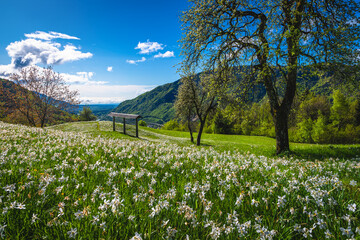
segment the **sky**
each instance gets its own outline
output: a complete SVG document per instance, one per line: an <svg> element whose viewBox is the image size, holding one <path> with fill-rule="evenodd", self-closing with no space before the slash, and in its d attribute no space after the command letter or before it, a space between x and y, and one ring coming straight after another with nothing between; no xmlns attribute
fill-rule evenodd
<svg viewBox="0 0 360 240"><path fill-rule="evenodd" d="M188 0L97 0L52 0L48 1L40 0L0 0L0 13L0 77L8 78L10 74L15 73L23 67L35 65L42 67L52 66L55 71L61 74L70 87L79 91L81 103L118 103L127 99L131 99L160 85L178 80L180 75L176 72L181 59L179 41L181 37L181 12L189 8Z"/></svg>

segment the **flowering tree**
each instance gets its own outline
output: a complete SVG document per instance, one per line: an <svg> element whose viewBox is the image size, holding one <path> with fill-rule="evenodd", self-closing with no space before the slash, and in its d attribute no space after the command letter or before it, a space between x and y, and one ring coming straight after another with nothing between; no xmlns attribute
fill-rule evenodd
<svg viewBox="0 0 360 240"><path fill-rule="evenodd" d="M192 7L183 14L182 20L183 24L182 53L184 57L181 67L182 71L197 70L220 73L224 76L234 76L226 79L237 79L241 74L244 93L248 91L256 84L261 84L265 87L269 100L276 133L276 154L289 150L288 129L288 118L296 91L298 71L304 66L314 69L330 70L334 73L342 72L339 79L344 80L346 75L358 65L360 28L358 14L360 10L358 1L352 0L320 0L316 1L304 0L276 0L272 1L264 0L191 0ZM220 89L225 80L216 77L214 86Z"/></svg>
<svg viewBox="0 0 360 240"><path fill-rule="evenodd" d="M217 104L217 97L216 92L208 88L206 83L211 76L204 74L198 79L194 74L188 74L181 79L182 85L180 85L177 98L175 104L176 111L178 116L180 115L187 120L191 138L191 141L193 141L192 130L191 122L195 115L198 120L199 120L200 124L198 132L196 144L199 146L201 142L201 138L204 127L208 116L210 112L216 108Z"/></svg>
<svg viewBox="0 0 360 240"><path fill-rule="evenodd" d="M12 74L11 79L15 82L29 91L23 91L19 97L18 95L21 104L20 108L24 114L30 113L35 115L30 119L29 123L36 124L34 118L38 119L41 127L44 127L48 120L56 111L65 110L79 103L77 99L78 93L77 91L71 91L66 83L59 73L56 73L50 68L43 69L35 66L21 69L20 74Z"/></svg>

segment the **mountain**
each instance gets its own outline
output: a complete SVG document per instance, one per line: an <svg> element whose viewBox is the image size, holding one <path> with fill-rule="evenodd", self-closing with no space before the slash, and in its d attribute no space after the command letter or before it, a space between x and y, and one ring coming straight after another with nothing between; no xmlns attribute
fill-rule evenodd
<svg viewBox="0 0 360 240"><path fill-rule="evenodd" d="M94 115L98 117L99 118L110 113L110 112L118 106L118 104L79 104L76 109L73 110L74 115L75 114L79 114L79 112L83 110L83 107L89 107Z"/></svg>
<svg viewBox="0 0 360 240"><path fill-rule="evenodd" d="M39 98L38 95L33 93L21 86L11 81L4 79L0 79L0 120L3 121L13 123L18 123L28 125L39 125L38 120L39 121L33 108L30 109L25 107L25 100L24 95L32 94L32 98ZM56 107L51 106L48 112L52 112L47 121L47 124L51 125L66 122L73 121L77 117L73 115Z"/></svg>
<svg viewBox="0 0 360 240"><path fill-rule="evenodd" d="M177 81L156 87L156 88L141 95L133 99L124 101L117 106L113 111L117 112L136 114L140 114L146 122L162 124L174 118L175 114L174 104L179 86L180 84L180 80Z"/></svg>
<svg viewBox="0 0 360 240"><path fill-rule="evenodd" d="M180 80L159 86L152 90L144 93L133 99L124 101L117 106L113 111L118 112L132 114L140 114L147 123L154 123L163 124L171 119L175 118L175 113L174 104L180 83ZM328 85L321 81L319 81L319 77L309 76L309 71L305 68L300 68L297 81L297 91L302 92L307 89L317 94L330 95L331 93L331 89ZM248 97L249 101L256 102L261 100L265 96L266 92L265 88L262 86L255 86ZM278 74L280 78L280 71Z"/></svg>

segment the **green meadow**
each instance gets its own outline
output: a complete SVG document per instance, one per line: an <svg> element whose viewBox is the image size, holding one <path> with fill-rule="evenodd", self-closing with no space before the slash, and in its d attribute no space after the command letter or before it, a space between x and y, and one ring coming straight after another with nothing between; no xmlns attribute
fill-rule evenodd
<svg viewBox="0 0 360 240"><path fill-rule="evenodd" d="M90 133L95 136L100 136L124 139L140 140L161 141L175 143L182 146L189 146L193 145L190 141L190 134L187 132L156 129L139 126L139 139L135 139L135 126L131 125L126 125L127 136L123 134L123 125L116 122L116 132L112 132L112 122L101 121L97 122L93 122L83 122L67 123L50 127L50 129L56 129L66 131L70 131ZM202 147L209 148L213 148L219 151L237 151L245 154L249 152L258 156L275 157L275 139L267 137L259 136L234 135L218 134L209 134L203 133L202 138ZM329 158L355 158L360 157L360 144L316 144L290 143L291 152L283 154L284 156L303 159L314 160L319 160ZM194 139L196 140L197 133L194 133Z"/></svg>
<svg viewBox="0 0 360 240"><path fill-rule="evenodd" d="M42 129L0 122L0 238L5 239L227 239L358 239L360 235L359 219L360 215L360 163L354 151L358 151L358 146L326 146L293 144L294 153L284 156L273 156L273 138L218 135L204 135L204 146L198 147L190 143L186 133L140 128L140 139L134 138L134 127L128 126L129 136L118 131L112 132L112 122L87 122L64 124ZM327 155L319 156L320 151ZM343 158L337 158L341 153ZM121 132L121 125L117 125Z"/></svg>

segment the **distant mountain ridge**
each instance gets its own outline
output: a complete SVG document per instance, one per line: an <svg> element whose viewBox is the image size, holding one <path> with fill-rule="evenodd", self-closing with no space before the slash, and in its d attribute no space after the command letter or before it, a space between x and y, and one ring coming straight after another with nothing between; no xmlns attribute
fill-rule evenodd
<svg viewBox="0 0 360 240"><path fill-rule="evenodd" d="M177 79L177 81L159 86L152 90L144 93L133 99L124 101L117 106L113 111L132 114L140 114L146 122L162 124L174 118L175 118L175 110L174 105L176 97L181 81ZM311 92L329 95L330 93L328 86L325 86L320 82L318 77L314 77L306 78L307 72L300 68L298 76L298 84L297 89L301 92L308 88ZM250 101L259 101L265 96L266 92L264 86L259 86L250 97Z"/></svg>

